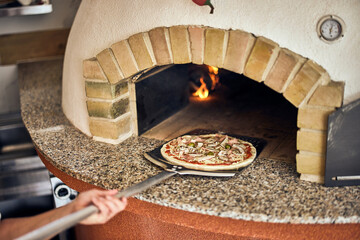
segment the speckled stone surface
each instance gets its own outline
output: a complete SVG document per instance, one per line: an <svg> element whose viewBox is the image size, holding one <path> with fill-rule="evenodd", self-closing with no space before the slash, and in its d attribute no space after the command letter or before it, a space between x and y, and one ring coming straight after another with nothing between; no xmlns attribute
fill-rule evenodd
<svg viewBox="0 0 360 240"><path fill-rule="evenodd" d="M221 178L190 176L175 176L134 197L141 200L188 211L230 218L257 221L285 223L360 223L360 186L327 188L319 184L301 181L295 169L295 164L267 159L258 159L246 169L230 178ZM24 122L36 146L55 167L73 177L91 184L108 189L112 188L123 189L141 181L160 172L160 168L147 161L143 156L144 152L149 151L161 145L162 141L140 137L133 137L118 145L114 145L97 142L83 134L72 125L63 114L61 107L61 85L62 59L57 60L19 64L19 78L22 114Z"/></svg>

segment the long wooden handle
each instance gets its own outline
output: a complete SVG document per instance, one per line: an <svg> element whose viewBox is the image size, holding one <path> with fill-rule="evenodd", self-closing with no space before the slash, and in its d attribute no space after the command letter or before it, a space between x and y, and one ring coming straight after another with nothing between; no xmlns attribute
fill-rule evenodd
<svg viewBox="0 0 360 240"><path fill-rule="evenodd" d="M90 206L61 218L41 227L18 238L18 240L27 240L46 239L51 237L73 226L95 213L99 211L97 207L91 204ZM176 172L164 171L160 173L128 188L120 192L115 196L119 198L124 197L129 197L141 192L147 189L176 174Z"/></svg>

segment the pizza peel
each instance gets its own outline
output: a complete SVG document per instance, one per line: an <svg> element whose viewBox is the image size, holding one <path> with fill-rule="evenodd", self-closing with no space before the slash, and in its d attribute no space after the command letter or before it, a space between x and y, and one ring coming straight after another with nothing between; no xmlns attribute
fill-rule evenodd
<svg viewBox="0 0 360 240"><path fill-rule="evenodd" d="M236 170L212 171L206 171L196 170L184 167L184 166L172 164L164 159L162 157L160 152L161 146L152 151L145 153L144 157L151 162L164 169L159 173L141 182L133 185L117 193L116 198L130 197L143 191L177 174L184 175L191 175L215 177L231 177L240 171L247 167L246 166ZM90 206L61 218L41 227L18 238L16 238L22 240L47 239L75 225L93 214L97 213L100 210L95 206L90 204ZM264 140L260 139L261 144L255 144L257 152L256 156L258 156L260 152L266 143ZM254 145L254 139L246 139ZM197 134L203 134L204 129ZM244 139L243 137L239 139Z"/></svg>
<svg viewBox="0 0 360 240"><path fill-rule="evenodd" d="M119 192L116 195L117 198L130 197L143 191L159 183L172 176L177 174L184 175L197 175L201 176L222 177L230 177L234 176L236 172L227 171L221 172L208 172L196 170L189 169L179 165L173 165L166 162L158 158L145 153L145 157L150 161L158 166L162 167L164 169L160 173L132 186L129 187ZM90 204L90 206L61 218L33 231L16 239L26 240L41 239L47 239L75 225L93 214L98 212L100 210L95 206Z"/></svg>
<svg viewBox="0 0 360 240"><path fill-rule="evenodd" d="M161 160L151 156L145 153L145 157L150 161L159 166L165 169L156 175L149 178L141 182L127 188L119 192L116 195L117 198L130 197L143 191L155 185L176 174L185 175L212 176L210 177L233 177L236 173L235 171L213 172L208 172L196 170L189 169L178 165L173 165ZM75 225L93 214L98 212L100 210L95 206L90 204L90 206L61 218L33 231L16 239L22 240L47 239Z"/></svg>

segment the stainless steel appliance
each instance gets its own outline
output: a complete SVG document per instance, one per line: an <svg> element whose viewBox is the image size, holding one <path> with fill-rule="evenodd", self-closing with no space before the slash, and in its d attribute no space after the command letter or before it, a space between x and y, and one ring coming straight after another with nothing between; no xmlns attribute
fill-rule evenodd
<svg viewBox="0 0 360 240"><path fill-rule="evenodd" d="M69 203L73 200L75 199L78 194L78 192L77 191L72 189L65 184L58 178L51 174L50 175L51 186L52 188L54 199L55 208L63 206Z"/></svg>
<svg viewBox="0 0 360 240"><path fill-rule="evenodd" d="M29 135L21 119L20 114L8 114L4 115L0 115L0 212L3 218L8 218L32 216L55 208L63 206L70 202L77 196L77 192L64 184L61 180L50 173L37 155ZM73 229L59 233L54 239L65 240L74 239Z"/></svg>
<svg viewBox="0 0 360 240"><path fill-rule="evenodd" d="M46 168L36 154L30 138L22 122L20 114L8 114L0 116L0 210L3 218L10 217L20 217L29 216L40 213L53 208L52 192L49 178L49 174Z"/></svg>

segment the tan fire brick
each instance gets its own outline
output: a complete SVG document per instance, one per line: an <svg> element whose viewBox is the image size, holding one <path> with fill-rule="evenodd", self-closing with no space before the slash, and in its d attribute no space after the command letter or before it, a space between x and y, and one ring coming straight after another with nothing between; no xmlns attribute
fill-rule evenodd
<svg viewBox="0 0 360 240"><path fill-rule="evenodd" d="M297 63L302 60L300 56L286 49L281 49L277 58L267 77L266 78L264 83L271 88L276 91L280 93L284 86L284 85L287 81Z"/></svg>
<svg viewBox="0 0 360 240"><path fill-rule="evenodd" d="M190 49L190 45L187 27L185 26L174 26L169 28L169 32L171 49L173 57L173 60L174 64L182 64L191 62Z"/></svg>
<svg viewBox="0 0 360 240"><path fill-rule="evenodd" d="M151 67L155 65L154 64L151 58L151 56L147 48L143 35L143 33L138 33L129 37L128 42L132 51L138 66L139 70L140 71Z"/></svg>
<svg viewBox="0 0 360 240"><path fill-rule="evenodd" d="M203 65L204 57L204 42L205 42L204 38L204 34L205 28L194 26L189 26L188 28L190 40L190 44L192 57L192 63L201 65L202 63Z"/></svg>
<svg viewBox="0 0 360 240"><path fill-rule="evenodd" d="M120 99L116 101L102 101L98 100L90 99L87 100L87 105L88 113L90 117L96 117L103 118L114 119L129 111L129 98L125 97Z"/></svg>
<svg viewBox="0 0 360 240"><path fill-rule="evenodd" d="M91 79L102 80L107 82L107 79L102 70L96 58L92 58L83 61L83 74L84 78Z"/></svg>
<svg viewBox="0 0 360 240"><path fill-rule="evenodd" d="M319 155L308 153L297 153L296 158L297 172L304 174L310 174L324 176L325 172L325 156L323 155Z"/></svg>
<svg viewBox="0 0 360 240"><path fill-rule="evenodd" d="M316 153L325 154L326 148L326 132L324 131L309 131L301 129L297 132L297 149L300 150L312 152Z"/></svg>
<svg viewBox="0 0 360 240"><path fill-rule="evenodd" d="M114 84L118 82L123 79L122 73L121 73L119 68L117 66L113 57L110 49L104 49L103 51L98 54L97 55L96 57L101 67L108 79L110 83Z"/></svg>
<svg viewBox="0 0 360 240"><path fill-rule="evenodd" d="M338 82L332 81L326 85L322 85L318 86L314 93L309 100L308 104L311 105L327 106L332 107L339 107L341 106L343 101L344 87L344 82Z"/></svg>
<svg viewBox="0 0 360 240"><path fill-rule="evenodd" d="M226 30L209 28L205 30L205 39L204 60L204 64L211 65L209 66L222 67L223 65L224 45L225 35L225 31Z"/></svg>
<svg viewBox="0 0 360 240"><path fill-rule="evenodd" d="M127 93L128 91L128 83L127 81L123 81L116 84L111 84L102 82L86 81L85 84L86 96L90 98L110 99L114 99L118 97L123 94Z"/></svg>
<svg viewBox="0 0 360 240"><path fill-rule="evenodd" d="M324 184L325 180L324 181L324 177L323 175L315 174L311 174L301 173L300 176L300 180L304 181L313 182L321 184Z"/></svg>
<svg viewBox="0 0 360 240"><path fill-rule="evenodd" d="M310 60L308 60L302 67L291 82L287 88L284 92L284 97L289 100L292 104L298 107L308 94L309 92L315 84L320 79L323 72L319 68L317 64Z"/></svg>
<svg viewBox="0 0 360 240"><path fill-rule="evenodd" d="M263 76L266 69L273 54L274 53L275 53L278 48L278 44L270 40L263 37L258 37L256 41L249 57L246 63L244 71L244 75L252 79L260 82L263 80Z"/></svg>
<svg viewBox="0 0 360 240"><path fill-rule="evenodd" d="M111 48L118 63L125 77L126 78L127 78L138 72L138 69L134 58L132 54L132 52L127 41L128 40L123 40L112 45Z"/></svg>
<svg viewBox="0 0 360 240"><path fill-rule="evenodd" d="M102 120L94 118L90 118L89 125L90 131L92 135L99 137L105 138L116 139L121 135L130 132L131 128L131 126L130 115L123 118L122 117L120 118L116 121Z"/></svg>
<svg viewBox="0 0 360 240"><path fill-rule="evenodd" d="M165 32L165 28L163 27L158 27L160 28L156 28L149 31L149 36L157 63L159 65L164 65L171 64L172 62L166 40Z"/></svg>
<svg viewBox="0 0 360 240"><path fill-rule="evenodd" d="M246 61L256 39L249 33L238 30L231 30L229 33L228 45L227 48L223 67L229 70L242 74L244 69L245 61Z"/></svg>
<svg viewBox="0 0 360 240"><path fill-rule="evenodd" d="M297 126L300 128L305 128L319 130L327 130L328 122L328 118L329 114L333 112L335 108L328 108L324 109L320 108L299 108L298 113Z"/></svg>

